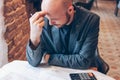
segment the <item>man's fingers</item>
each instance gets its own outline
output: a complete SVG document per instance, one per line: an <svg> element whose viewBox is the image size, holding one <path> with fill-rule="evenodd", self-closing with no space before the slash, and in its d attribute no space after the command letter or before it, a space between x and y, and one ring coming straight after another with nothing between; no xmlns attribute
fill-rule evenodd
<svg viewBox="0 0 120 80"><path fill-rule="evenodd" d="M39 24L44 21L44 17L39 18L36 22L33 23L35 24L37 24L35 25Z"/></svg>
<svg viewBox="0 0 120 80"><path fill-rule="evenodd" d="M44 17L46 14L46 12L42 11L41 12L37 12L29 19L33 22L34 22L40 18L40 17Z"/></svg>
<svg viewBox="0 0 120 80"><path fill-rule="evenodd" d="M37 12L31 16L34 17L38 15L39 16L45 16L46 12L44 11L39 11L41 12Z"/></svg>
<svg viewBox="0 0 120 80"><path fill-rule="evenodd" d="M45 22L43 21L40 23L36 25L41 28L44 26Z"/></svg>

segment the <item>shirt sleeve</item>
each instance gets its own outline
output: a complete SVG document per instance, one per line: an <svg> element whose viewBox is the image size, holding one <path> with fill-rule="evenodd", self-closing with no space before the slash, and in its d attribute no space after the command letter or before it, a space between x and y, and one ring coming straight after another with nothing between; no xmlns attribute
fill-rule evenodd
<svg viewBox="0 0 120 80"><path fill-rule="evenodd" d="M78 53L73 54L69 55L61 54L51 54L50 58L48 62L50 63L48 64L60 66L73 68L78 69L86 69L91 67L91 64L94 59L95 52L97 47L98 42L99 28L99 17L96 18L98 19L95 19L91 20L91 24L90 22L89 27L91 27L89 30L89 31L85 40L83 43L82 47L79 51ZM79 46L79 41L78 44Z"/></svg>
<svg viewBox="0 0 120 80"><path fill-rule="evenodd" d="M44 55L44 50L42 44L42 42L36 47L35 48L30 40L29 41L26 47L26 56L27 60L29 63L30 64L33 66L38 66L40 63L42 59L43 53Z"/></svg>

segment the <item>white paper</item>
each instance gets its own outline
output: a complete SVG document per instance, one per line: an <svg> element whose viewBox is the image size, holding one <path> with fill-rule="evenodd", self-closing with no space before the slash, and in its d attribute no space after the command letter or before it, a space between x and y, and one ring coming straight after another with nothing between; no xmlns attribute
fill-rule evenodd
<svg viewBox="0 0 120 80"><path fill-rule="evenodd" d="M93 72L97 78L99 80L116 80L112 78L99 72L91 70L78 70L65 68L59 67L54 66L42 65L38 67L33 67L30 65L29 65L27 61L14 61L4 66L0 69L0 80L71 80L69 75L70 73L74 73L89 72Z"/></svg>

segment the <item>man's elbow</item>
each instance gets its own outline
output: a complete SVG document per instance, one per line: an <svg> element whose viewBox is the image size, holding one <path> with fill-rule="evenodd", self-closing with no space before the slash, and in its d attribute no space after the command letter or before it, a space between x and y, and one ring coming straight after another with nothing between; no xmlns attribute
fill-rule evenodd
<svg viewBox="0 0 120 80"><path fill-rule="evenodd" d="M29 61L28 59L28 62L31 66L36 67L40 64L33 61Z"/></svg>

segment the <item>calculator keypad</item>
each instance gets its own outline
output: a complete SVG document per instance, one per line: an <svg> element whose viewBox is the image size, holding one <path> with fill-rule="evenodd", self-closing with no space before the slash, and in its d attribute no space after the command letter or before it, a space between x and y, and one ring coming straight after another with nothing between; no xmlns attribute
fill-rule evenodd
<svg viewBox="0 0 120 80"><path fill-rule="evenodd" d="M70 74L71 80L97 80L94 75L93 73L72 73Z"/></svg>

